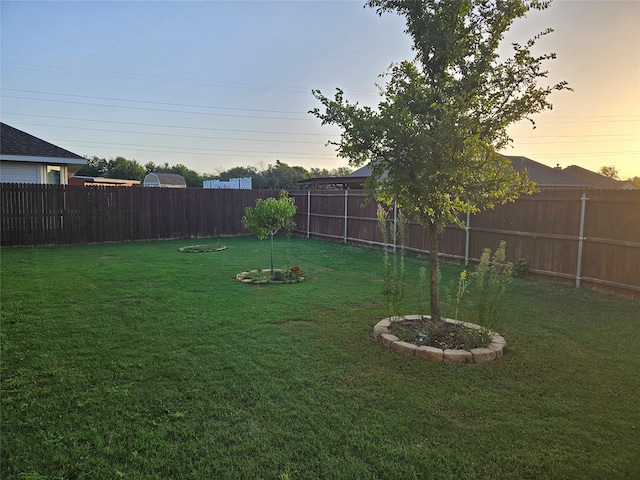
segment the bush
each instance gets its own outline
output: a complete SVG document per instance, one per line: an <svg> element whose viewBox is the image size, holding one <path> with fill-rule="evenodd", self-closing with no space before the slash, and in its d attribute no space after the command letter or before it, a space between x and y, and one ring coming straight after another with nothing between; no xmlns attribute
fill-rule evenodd
<svg viewBox="0 0 640 480"><path fill-rule="evenodd" d="M473 275L474 296L477 298L476 303L477 320L480 325L492 330L496 327L500 320L499 316L504 295L508 287L512 283L513 267L513 263L506 263L506 241L501 241L492 258L490 248L485 248L482 253L479 265Z"/></svg>

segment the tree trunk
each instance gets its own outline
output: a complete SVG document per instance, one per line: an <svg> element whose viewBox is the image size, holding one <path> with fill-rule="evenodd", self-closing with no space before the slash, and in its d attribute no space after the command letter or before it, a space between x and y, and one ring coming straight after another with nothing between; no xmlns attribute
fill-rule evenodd
<svg viewBox="0 0 640 480"><path fill-rule="evenodd" d="M440 321L441 319L439 306L438 283L438 234L437 225L433 222L429 222L429 239L430 261L430 302L431 318L436 321Z"/></svg>
<svg viewBox="0 0 640 480"><path fill-rule="evenodd" d="M270 260L271 272L271 276L273 279L274 270L273 251L274 238L274 234L272 233L270 236L270 244L271 242L270 249Z"/></svg>

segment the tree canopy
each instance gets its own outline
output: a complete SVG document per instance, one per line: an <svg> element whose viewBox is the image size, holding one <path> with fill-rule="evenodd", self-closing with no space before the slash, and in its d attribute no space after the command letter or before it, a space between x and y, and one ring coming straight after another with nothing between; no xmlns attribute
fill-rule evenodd
<svg viewBox="0 0 640 480"><path fill-rule="evenodd" d="M545 9L549 4L545 2L512 0L464 0L448 2L436 0L409 1L371 0L367 4L379 13L394 12L404 16L416 55L415 59L394 64L383 76L389 80L380 89L381 99L376 108L348 102L339 88L332 100L316 89L312 92L325 108L310 111L325 124L336 124L343 129L340 140L334 143L342 157L348 158L351 166L370 165L372 172L368 185L380 201L390 204L394 202L429 229L431 264L431 315L439 320L437 266L438 234L448 223L458 222L461 213L476 212L515 199L522 193L533 193L534 186L525 172L520 173L511 168L510 160L496 153L511 142L506 129L515 122L525 119L552 106L546 99L552 92L569 88L566 82L541 87L537 83L548 76L542 66L545 61L555 58L554 54L534 56L531 51L537 40L552 31L547 29L523 45L512 44L513 54L505 60L499 56L498 47L514 21L533 9Z"/></svg>
<svg viewBox="0 0 640 480"><path fill-rule="evenodd" d="M620 180L619 173L616 167L614 166L603 166L599 169L598 173L609 178L616 180Z"/></svg>
<svg viewBox="0 0 640 480"><path fill-rule="evenodd" d="M274 270L273 257L273 239L275 235L279 230L287 227L291 230L295 229L295 224L292 219L297 210L294 199L288 196L287 191L281 190L279 198L271 197L264 199L257 199L254 207L245 207L245 214L242 218L242 224L253 234L262 240L270 236L271 268L272 275Z"/></svg>

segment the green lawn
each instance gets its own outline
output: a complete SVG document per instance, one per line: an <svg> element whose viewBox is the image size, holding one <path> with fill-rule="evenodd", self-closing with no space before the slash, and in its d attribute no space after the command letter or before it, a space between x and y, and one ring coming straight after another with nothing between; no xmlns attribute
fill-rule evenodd
<svg viewBox="0 0 640 480"><path fill-rule="evenodd" d="M301 238L290 239L290 264L302 266L308 278L301 284L252 286L231 279L240 271L269 265L269 242L247 237L210 240L229 247L218 253L180 253L177 248L207 241L190 240L44 248L4 248L1 253L2 390L1 395L1 479L303 479L640 478L640 304L552 283L516 280L505 301L505 318L500 329L508 343L503 359L483 365L444 365L393 352L372 339L371 327L387 314L380 300L382 255L379 251ZM442 264L443 287L455 293L460 266ZM409 278L417 285L419 269L427 260L407 259ZM412 285L406 313L420 313L418 289ZM276 239L276 264L285 267L285 239ZM472 321L472 291L463 301L461 319Z"/></svg>

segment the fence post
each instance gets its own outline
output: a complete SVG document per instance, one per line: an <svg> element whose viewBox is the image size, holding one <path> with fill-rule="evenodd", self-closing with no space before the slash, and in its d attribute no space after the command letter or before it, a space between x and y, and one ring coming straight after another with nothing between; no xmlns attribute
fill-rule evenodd
<svg viewBox="0 0 640 480"><path fill-rule="evenodd" d="M580 221L578 243L577 267L576 280L576 288L580 288L581 284L582 257L583 250L584 232L585 214L587 197L585 192L583 191L581 199L581 208Z"/></svg>
<svg viewBox="0 0 640 480"><path fill-rule="evenodd" d="M345 190L344 203L344 243L347 243L347 238L348 216L348 197L349 191L347 190L349 189Z"/></svg>
<svg viewBox="0 0 640 480"><path fill-rule="evenodd" d="M470 239L470 204L467 200L467 210L466 223L465 246L465 266L468 266L469 262Z"/></svg>
<svg viewBox="0 0 640 480"><path fill-rule="evenodd" d="M310 236L310 208L311 194L311 190L307 190L307 238L311 237Z"/></svg>
<svg viewBox="0 0 640 480"><path fill-rule="evenodd" d="M394 209L393 230L393 250L394 254L396 253L397 237L397 201L394 200Z"/></svg>

